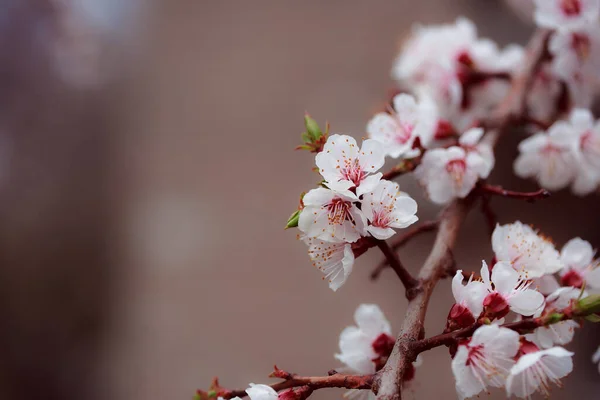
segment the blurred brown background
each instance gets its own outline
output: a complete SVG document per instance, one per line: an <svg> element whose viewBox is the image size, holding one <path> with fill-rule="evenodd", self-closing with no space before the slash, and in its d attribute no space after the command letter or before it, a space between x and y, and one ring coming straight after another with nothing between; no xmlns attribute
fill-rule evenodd
<svg viewBox="0 0 600 400"><path fill-rule="evenodd" d="M0 399L188 399L216 375L226 387L243 387L249 382L267 382L273 364L302 374L321 374L340 365L334 358L338 337L360 302L378 303L397 330L406 305L399 282L389 272L374 284L367 277L380 256L374 251L359 259L347 284L334 295L311 266L304 245L295 240L295 232L281 230L286 218L295 209L300 191L310 189L316 181L311 155L295 151L305 109L320 121L330 120L333 131L362 136L366 122L390 89L389 69L402 40L414 22L437 23L465 15L477 22L481 34L505 42L524 42L533 28L501 2L492 0L282 1L200 1L196 0L116 1L84 0L97 18L82 24L68 12L68 0L0 0L0 137L3 149L0 173ZM577 234L600 247L598 197L575 199L565 192L534 206L498 199L493 204L503 223L516 219L535 224L561 244ZM575 372L554 398L598 399L600 376L589 358L600 342L597 328L582 329L573 348L578 350ZM409 399L455 398L449 358L444 348L426 353ZM489 258L491 251L482 216L473 211L455 254L462 269L478 269L481 258ZM532 185L512 178L511 166L518 134L503 141L493 181L524 190ZM426 325L428 334L439 333L452 300L447 280L434 292ZM400 254L405 264L415 271L426 256L431 236L420 238ZM439 210L426 202L411 178L403 179L400 185L419 200L421 220L433 218ZM315 399L338 398L341 390L316 392Z"/></svg>

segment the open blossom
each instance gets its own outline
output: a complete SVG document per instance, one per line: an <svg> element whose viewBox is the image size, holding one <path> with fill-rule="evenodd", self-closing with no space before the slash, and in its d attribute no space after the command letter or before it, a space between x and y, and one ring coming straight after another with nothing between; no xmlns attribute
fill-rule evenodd
<svg viewBox="0 0 600 400"><path fill-rule="evenodd" d="M573 320L565 320L557 323L536 328L532 333L524 335L528 340L543 349L552 347L556 345L565 345L569 343L573 340L575 329L579 327L578 323ZM581 294L581 290L570 287L564 287L558 289L547 297L544 309L540 314L544 316L555 312L559 312L570 306L572 301L578 299Z"/></svg>
<svg viewBox="0 0 600 400"><path fill-rule="evenodd" d="M600 183L600 124L595 121L593 115L589 110L576 108L570 114L568 122L572 131L573 136L572 147L578 169L572 187L574 193L580 195L585 195L590 193L596 189Z"/></svg>
<svg viewBox="0 0 600 400"><path fill-rule="evenodd" d="M274 389L267 385L250 383L246 391L251 400L278 400L278 394Z"/></svg>
<svg viewBox="0 0 600 400"><path fill-rule="evenodd" d="M585 284L586 288L596 290L600 290L600 263L594 259L595 252L590 243L580 238L575 238L567 242L561 251L561 261L565 264L565 268L561 272L561 280L564 285L580 288Z"/></svg>
<svg viewBox="0 0 600 400"><path fill-rule="evenodd" d="M376 363L379 358L389 356L394 343L394 339L391 335L391 327L380 308L376 305L372 304L361 304L355 312L354 317L357 326L349 326L342 331L339 341L340 353L335 355L335 358L344 363L353 373L364 374L371 374L376 372Z"/></svg>
<svg viewBox="0 0 600 400"><path fill-rule="evenodd" d="M514 395L520 398L528 398L537 391L548 397L550 393L551 384L561 385L560 379L566 376L572 371L573 367L572 357L573 353L568 351L561 347L554 347L549 349L532 352L523 355L511 369L506 382L506 390L508 396Z"/></svg>
<svg viewBox="0 0 600 400"><path fill-rule="evenodd" d="M352 243L356 241L365 233L366 219L363 214L354 203L357 197L351 197L326 188L318 188L310 191L303 197L304 208L300 214L298 224L299 229L309 237L319 239L330 242L347 242Z"/></svg>
<svg viewBox="0 0 600 400"><path fill-rule="evenodd" d="M583 25L597 23L600 12L600 0L534 0L536 7L534 17L537 24L542 27L567 30L579 27Z"/></svg>
<svg viewBox="0 0 600 400"><path fill-rule="evenodd" d="M455 302L449 313L448 318L449 327L465 327L473 324L480 315L483 310L483 300L487 294L486 286L481 282L473 280L473 274L468 280L466 285L463 285L463 275L462 270L458 270L455 275L452 281L452 291Z"/></svg>
<svg viewBox="0 0 600 400"><path fill-rule="evenodd" d="M574 136L569 124L563 121L559 121L552 126L547 133L538 133L522 141L518 147L520 153L514 163L514 170L516 175L522 178L535 178L541 187L551 190L558 190L567 187L577 174L577 163L572 148Z"/></svg>
<svg viewBox="0 0 600 400"><path fill-rule="evenodd" d="M315 267L326 275L322 278L327 280L331 289L335 291L341 287L346 281L352 271L355 258L350 244L344 242L336 243L327 242L314 238L305 238L303 239L308 246L308 253L312 262Z"/></svg>
<svg viewBox="0 0 600 400"><path fill-rule="evenodd" d="M438 122L436 106L431 101L423 100L417 102L413 96L406 94L399 94L393 98L393 110L390 114L386 113L378 113L368 122L367 129L370 138L380 141L384 146L387 155L394 158L402 157L411 158L419 154L413 150L413 144L418 136L422 145L426 147L433 138Z"/></svg>
<svg viewBox="0 0 600 400"><path fill-rule="evenodd" d="M459 345L455 356L452 362L452 369L456 382L456 388L459 398L464 399L474 396L490 387L503 387L510 369L515 363L514 358L519 349L519 334L512 330L494 325L486 325L477 329L470 340L464 344Z"/></svg>
<svg viewBox="0 0 600 400"><path fill-rule="evenodd" d="M463 198L467 196L480 178L486 179L494 164L493 154L486 144L476 144L483 133L481 129L472 129L465 133L460 146L453 146L446 149L436 149L427 151L423 157L422 161L415 171L415 176L425 188L430 199L435 203L444 204L455 198Z"/></svg>
<svg viewBox="0 0 600 400"><path fill-rule="evenodd" d="M497 225L492 235L492 247L497 260L509 262L516 271L520 273L521 277L525 279L537 278L547 274L551 274L559 271L565 265L561 262L559 254L552 243L546 239L540 236L530 227L518 221L511 224L502 225Z"/></svg>
<svg viewBox="0 0 600 400"><path fill-rule="evenodd" d="M398 184L387 180L381 180L372 192L364 193L361 205L362 211L368 220L369 224L366 229L371 235L380 240L384 240L395 234L394 228L405 228L416 222L419 219L415 215L417 211L417 205L416 201L407 195L400 192Z"/></svg>
<svg viewBox="0 0 600 400"><path fill-rule="evenodd" d="M374 174L383 166L385 159L385 152L381 142L369 138L363 142L360 150L355 139L349 136L336 134L329 137L322 151L316 155L316 164L320 173L326 181L326 186L333 190L349 195L348 190L354 188L357 196L371 190L379 181L382 175L381 173Z"/></svg>
<svg viewBox="0 0 600 400"><path fill-rule="evenodd" d="M480 271L483 282L488 293L483 302L486 312L490 312L492 316L503 317L510 310L518 314L526 316L532 316L544 305L544 296L534 289L530 289L531 281L522 280L517 272L508 262L500 261L495 264L492 270L491 280L490 278L489 269L484 260Z"/></svg>

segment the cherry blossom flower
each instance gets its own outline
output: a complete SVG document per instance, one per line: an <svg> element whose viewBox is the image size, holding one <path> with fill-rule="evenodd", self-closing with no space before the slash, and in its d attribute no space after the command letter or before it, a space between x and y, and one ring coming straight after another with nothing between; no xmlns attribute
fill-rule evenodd
<svg viewBox="0 0 600 400"><path fill-rule="evenodd" d="M568 30L576 28L586 24L592 24L597 22L600 12L600 0L534 0L536 7L534 17L537 24L542 27Z"/></svg>
<svg viewBox="0 0 600 400"><path fill-rule="evenodd" d="M554 347L552 348L528 353L520 357L516 364L511 368L510 373L506 381L506 390L508 396L514 395L521 398L529 398L534 392L538 391L548 397L550 393L550 384L553 383L559 386L561 385L560 379L566 376L572 371L573 367L572 357L574 353L568 351L561 347Z"/></svg>
<svg viewBox="0 0 600 400"><path fill-rule="evenodd" d="M385 180L381 180L371 193L364 193L361 205L362 211L370 223L366 229L371 235L380 240L384 240L395 234L394 228L405 228L415 223L418 219L416 215L417 209L417 204L415 200L400 191L397 183Z"/></svg>
<svg viewBox="0 0 600 400"><path fill-rule="evenodd" d="M563 90L563 83L555 73L553 68L553 64L546 62L541 64L534 76L530 91L527 97L527 106L529 114L532 118L541 121L547 121L553 119L558 110L561 105L562 97L566 96Z"/></svg>
<svg viewBox="0 0 600 400"><path fill-rule="evenodd" d="M390 114L386 113L378 113L370 120L367 126L367 132L371 138L379 141L384 145L387 155L394 158L402 157L411 158L419 154L413 150L414 141L418 137L422 145L426 147L433 138L438 122L436 106L430 100L422 100L417 102L413 96L406 94L399 94L393 98L393 110Z"/></svg>
<svg viewBox="0 0 600 400"><path fill-rule="evenodd" d="M271 387L267 385L250 383L246 391L251 400L277 400L278 396L277 392Z"/></svg>
<svg viewBox="0 0 600 400"><path fill-rule="evenodd" d="M518 147L520 153L514 164L514 170L516 175L522 178L535 178L542 188L553 190L558 190L567 187L577 174L577 163L571 147L575 137L568 123L564 121L559 121L552 126L547 133L538 133L522 141Z"/></svg>
<svg viewBox="0 0 600 400"><path fill-rule="evenodd" d="M492 247L497 260L509 262L516 271L519 272L522 279L530 279L557 272L565 266L560 259L560 255L551 242L544 238L539 236L532 228L518 221L511 224L501 225L497 225L492 235Z"/></svg>
<svg viewBox="0 0 600 400"><path fill-rule="evenodd" d="M592 362L598 364L599 374L600 372L600 346L594 354L593 354L592 358Z"/></svg>
<svg viewBox="0 0 600 400"><path fill-rule="evenodd" d="M449 312L448 319L449 328L460 327L465 327L473 324L483 311L483 300L487 294L486 286L481 282L473 280L473 274L468 280L466 285L462 284L464 278L462 270L458 270L455 275L452 281L452 291L455 301L455 303Z"/></svg>
<svg viewBox="0 0 600 400"><path fill-rule="evenodd" d="M348 190L355 187L357 196L372 190L382 177L381 173L373 174L382 167L385 161L385 150L379 141L371 139L364 140L359 150L355 139L349 136L333 134L328 138L322 152L316 155L316 164L322 176L327 182L326 186L333 190L349 195Z"/></svg>
<svg viewBox="0 0 600 400"><path fill-rule="evenodd" d="M477 145L476 143L483 133L481 129L474 129L467 131L462 138L463 147L453 146L446 149L435 149L427 151L424 155L421 164L415 169L415 176L425 188L431 201L438 204L444 204L455 198L463 198L467 196L480 178L486 179L494 165L494 159L490 148L485 145Z"/></svg>
<svg viewBox="0 0 600 400"><path fill-rule="evenodd" d="M595 190L600 182L600 123L595 122L593 116L589 110L576 108L571 112L568 122L574 134L574 139L572 143L573 149L578 167L578 171L572 186L573 193L580 195L585 195Z"/></svg>
<svg viewBox="0 0 600 400"><path fill-rule="evenodd" d="M304 237L303 239L308 246L308 253L315 267L326 275L322 278L328 281L330 287L333 291L337 291L346 281L352 271L355 258L350 244L342 242L340 243L332 243L313 238Z"/></svg>
<svg viewBox="0 0 600 400"><path fill-rule="evenodd" d="M300 214L298 224L299 229L306 234L307 237L316 238L330 242L347 242L352 243L358 240L365 233L366 219L362 211L358 209L354 202L356 198L345 195L326 188L318 188L310 191L303 197L304 208Z"/></svg>
<svg viewBox="0 0 600 400"><path fill-rule="evenodd" d="M383 357L387 358L394 343L394 339L391 335L391 327L380 308L376 305L372 304L361 304L355 312L354 317L357 326L349 326L342 331L339 341L340 353L335 355L335 358L345 364L352 372L360 374L371 374L376 372L377 360Z"/></svg>
<svg viewBox="0 0 600 400"><path fill-rule="evenodd" d="M469 341L459 346L452 362L452 369L456 382L456 388L459 398L464 399L474 396L490 387L503 387L509 371L515 363L514 358L519 349L519 334L512 330L494 325L485 325L477 329Z"/></svg>
<svg viewBox="0 0 600 400"><path fill-rule="evenodd" d="M575 238L567 242L561 251L561 261L565 264L565 268L561 272L561 280L563 285L581 288L585 284L587 288L600 290L600 263L594 259L595 252L590 243L580 238Z"/></svg>
<svg viewBox="0 0 600 400"><path fill-rule="evenodd" d="M544 305L544 296L534 289L530 289L531 281L521 279L518 272L508 262L500 261L495 264L492 270L491 280L488 266L484 260L480 271L483 282L488 293L483 302L485 311L496 317L503 317L510 310L518 314L526 316L532 316Z"/></svg>
<svg viewBox="0 0 600 400"><path fill-rule="evenodd" d="M539 327L529 334L525 335L526 339L536 345L540 348L545 349L558 345L565 345L569 343L573 340L575 329L579 327L578 323L572 320L566 320L551 325ZM546 298L546 303L543 311L538 315L548 315L552 313L561 311L570 306L572 300L578 299L581 294L581 290L570 287L564 287L558 289Z"/></svg>

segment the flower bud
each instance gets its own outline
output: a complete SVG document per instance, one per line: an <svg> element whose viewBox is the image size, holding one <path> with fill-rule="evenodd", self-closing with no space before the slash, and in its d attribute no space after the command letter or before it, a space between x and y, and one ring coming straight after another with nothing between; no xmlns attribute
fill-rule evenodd
<svg viewBox="0 0 600 400"><path fill-rule="evenodd" d="M580 299L575 303L574 310L575 313L581 315L585 315L600 314L600 295L596 294L594 295L590 295Z"/></svg>
<svg viewBox="0 0 600 400"><path fill-rule="evenodd" d="M509 305L501 294L496 292L490 294L485 298L483 303L484 307L484 315L491 318L501 318L507 315L509 311Z"/></svg>
<svg viewBox="0 0 600 400"><path fill-rule="evenodd" d="M281 392L278 396L278 400L303 400L307 398L312 394L313 390L310 386L304 385L306 386L301 386L296 388L292 388Z"/></svg>
<svg viewBox="0 0 600 400"><path fill-rule="evenodd" d="M452 307L448 314L445 331L448 332L467 327L473 325L475 322L475 318L471 312L468 308L460 304L456 303Z"/></svg>
<svg viewBox="0 0 600 400"><path fill-rule="evenodd" d="M305 122L306 132L308 135L311 141L316 141L320 139L322 135L321 129L320 128L317 122L307 113L306 113L304 118Z"/></svg>
<svg viewBox="0 0 600 400"><path fill-rule="evenodd" d="M298 226L299 217L301 210L296 210L288 219L285 229L296 227Z"/></svg>

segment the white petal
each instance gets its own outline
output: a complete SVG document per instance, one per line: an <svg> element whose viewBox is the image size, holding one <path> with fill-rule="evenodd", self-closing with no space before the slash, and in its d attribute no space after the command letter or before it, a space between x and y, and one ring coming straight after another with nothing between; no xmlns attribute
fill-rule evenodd
<svg viewBox="0 0 600 400"><path fill-rule="evenodd" d="M511 310L516 313L526 316L532 316L544 305L544 297L541 293L531 289L527 289L525 290L517 290L507 299Z"/></svg>
<svg viewBox="0 0 600 400"><path fill-rule="evenodd" d="M487 350L493 351L506 357L511 358L516 355L520 346L518 333L507 328L503 328L496 325L484 325L476 330L472 337L470 346L484 345Z"/></svg>
<svg viewBox="0 0 600 400"><path fill-rule="evenodd" d="M357 309L354 315L354 318L359 328L364 332L375 337L379 336L382 333L391 334L391 328L389 322L385 317L380 308L374 304L361 304Z"/></svg>
<svg viewBox="0 0 600 400"><path fill-rule="evenodd" d="M360 196L366 193L374 190L374 189L379 183L382 177L382 173L378 173L373 175L370 175L363 179L359 185L356 190L356 196Z"/></svg>
<svg viewBox="0 0 600 400"><path fill-rule="evenodd" d="M472 370L467 364L469 351L466 345L459 346L456 354L452 361L451 365L452 371L456 381L456 389L460 398L468 398L478 394L486 389L486 385L479 377L474 374Z"/></svg>
<svg viewBox="0 0 600 400"><path fill-rule="evenodd" d="M508 294L512 292L516 287L518 283L519 279L519 273L513 269L513 268L508 262L502 261L498 261L494 266L492 270L492 274L491 279L494 284L496 291L502 294Z"/></svg>
<svg viewBox="0 0 600 400"><path fill-rule="evenodd" d="M360 160L360 164L364 171L372 173L377 171L384 165L385 161L385 152L383 146L379 141L371 139L367 139L363 141L359 159Z"/></svg>
<svg viewBox="0 0 600 400"><path fill-rule="evenodd" d="M249 383L250 387L246 389L246 391L251 400L277 400L278 396L277 392L269 386L262 384L257 384Z"/></svg>
<svg viewBox="0 0 600 400"><path fill-rule="evenodd" d="M387 228L377 227L372 225L368 225L366 229L372 236L379 240L384 240L388 239L393 236L396 232L391 228Z"/></svg>
<svg viewBox="0 0 600 400"><path fill-rule="evenodd" d="M568 241L562 249L561 252L561 261L570 267L582 269L588 266L592 261L594 255L594 251L590 243L577 237Z"/></svg>
<svg viewBox="0 0 600 400"><path fill-rule="evenodd" d="M471 128L460 136L459 141L460 144L466 146L474 146L480 141L485 131L481 128Z"/></svg>

